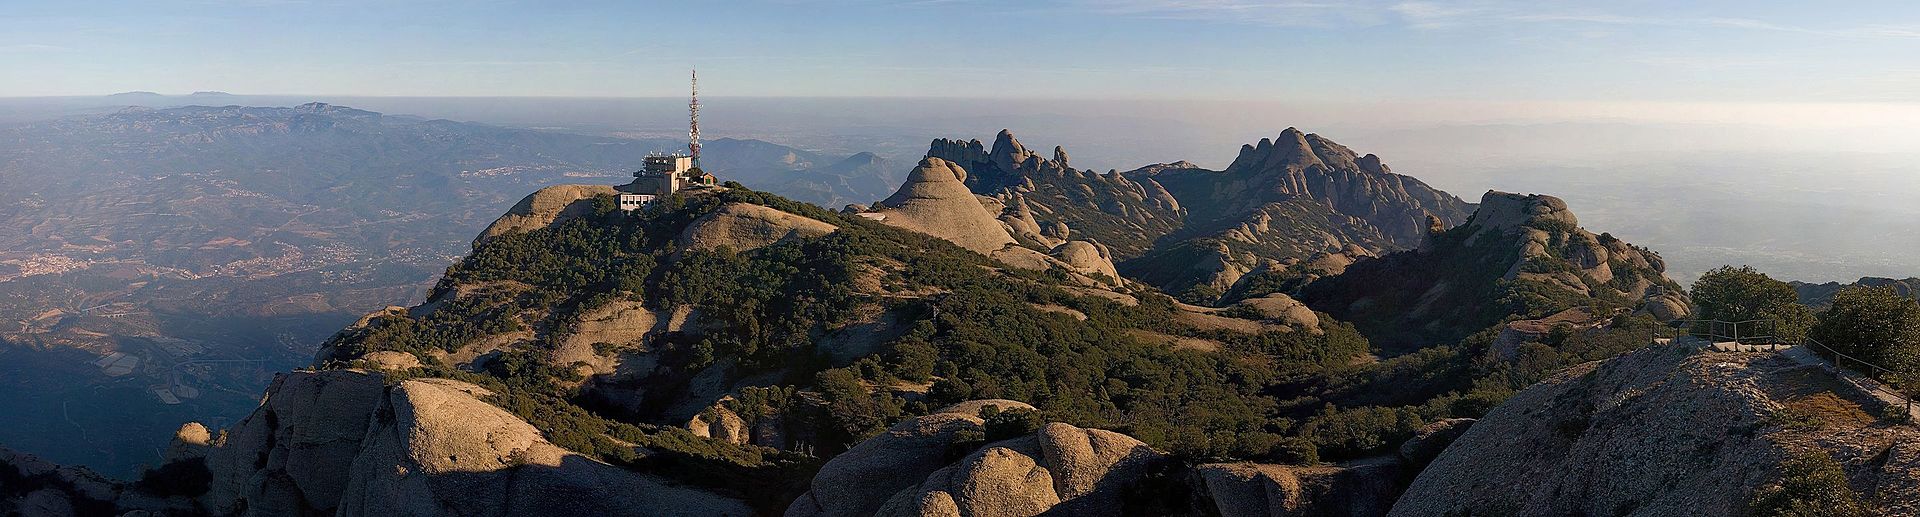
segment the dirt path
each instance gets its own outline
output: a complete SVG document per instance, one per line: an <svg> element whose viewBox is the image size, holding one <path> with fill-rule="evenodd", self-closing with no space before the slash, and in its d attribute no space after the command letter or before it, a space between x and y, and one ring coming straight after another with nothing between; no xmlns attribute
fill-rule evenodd
<svg viewBox="0 0 1920 517"><path fill-rule="evenodd" d="M1833 363L1819 356L1803 346L1793 346L1781 350L1780 354L1801 364L1818 366L1864 393L1868 394L1892 407L1908 407L1909 414L1914 417L1913 421L1920 422L1920 408L1908 406L1908 401L1880 383L1862 374L1841 368L1835 367Z"/></svg>

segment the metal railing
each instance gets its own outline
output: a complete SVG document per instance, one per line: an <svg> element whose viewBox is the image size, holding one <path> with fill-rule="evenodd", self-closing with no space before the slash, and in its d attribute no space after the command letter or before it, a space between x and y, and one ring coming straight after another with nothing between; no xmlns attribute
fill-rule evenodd
<svg viewBox="0 0 1920 517"><path fill-rule="evenodd" d="M1691 319L1675 321L1687 324L1689 334L1718 342L1725 341L1745 344L1750 343L1768 343L1777 341L1774 335L1774 321L1760 319L1732 322L1720 320ZM1702 323L1708 327L1703 331L1698 329Z"/></svg>
<svg viewBox="0 0 1920 517"><path fill-rule="evenodd" d="M1912 411L1913 399L1899 387L1900 375L1896 371L1841 352L1810 337L1803 337L1799 345L1821 358L1829 357L1843 380L1863 390L1889 395L1899 400L1909 416ZM1740 346L1758 347L1771 345L1770 349L1777 352L1793 345L1784 342L1773 335L1773 320L1750 320L1735 322L1695 319L1675 321L1687 325L1689 335L1707 339L1709 349L1719 343L1732 342L1738 350ZM1863 372L1864 382L1846 378L1846 374L1855 371ZM1850 370L1848 366L1858 366L1859 370Z"/></svg>
<svg viewBox="0 0 1920 517"><path fill-rule="evenodd" d="M1911 415L1913 400L1900 387L1898 383L1900 379L1898 372L1841 352L1810 337L1802 339L1802 344L1819 356L1822 351L1831 356L1836 369L1847 370L1848 361L1863 367L1864 375L1871 384L1859 387L1867 390L1891 395L1901 400L1906 411Z"/></svg>

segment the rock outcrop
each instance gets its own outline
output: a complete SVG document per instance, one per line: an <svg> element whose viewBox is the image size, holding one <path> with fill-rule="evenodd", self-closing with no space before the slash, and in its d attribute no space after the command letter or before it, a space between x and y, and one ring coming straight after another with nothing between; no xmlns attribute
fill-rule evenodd
<svg viewBox="0 0 1920 517"><path fill-rule="evenodd" d="M837 230L834 225L760 205L745 203L729 203L689 224L678 238L679 245L685 249L712 250L724 247L739 251L749 251L788 240L822 236Z"/></svg>
<svg viewBox="0 0 1920 517"><path fill-rule="evenodd" d="M1382 515L1390 508L1399 491L1399 464L1389 461L1375 461L1339 466L1298 466L1244 463L1210 464L1196 466L1190 475L1196 513L1226 517L1266 517L1304 515L1347 516L1357 517Z"/></svg>
<svg viewBox="0 0 1920 517"><path fill-rule="evenodd" d="M1470 428L1476 420L1471 418L1447 418L1428 424L1417 431L1414 437L1404 442L1397 450L1400 460L1417 470L1427 465Z"/></svg>
<svg viewBox="0 0 1920 517"><path fill-rule="evenodd" d="M568 219L588 214L592 210L590 200L597 196L612 196L618 193L614 187L602 185L556 185L543 188L525 197L492 223L474 242L475 247L486 240L513 231L527 231L550 226Z"/></svg>
<svg viewBox="0 0 1920 517"><path fill-rule="evenodd" d="M1055 423L1044 426L1032 435L989 444L953 464L929 474L924 482L891 496L876 515L895 516L961 515L1006 516L1051 514L1070 515L1123 515L1123 492L1146 474L1148 466L1162 455L1137 440L1119 433Z"/></svg>
<svg viewBox="0 0 1920 517"><path fill-rule="evenodd" d="M1795 288L1801 303L1814 307L1823 307L1830 304L1835 293L1844 288L1858 286L1892 288L1899 296L1920 299L1920 278L1897 279L1878 277L1863 277L1852 283L1829 282L1817 284L1794 281L1789 283Z"/></svg>
<svg viewBox="0 0 1920 517"><path fill-rule="evenodd" d="M1122 515L1124 491L1142 478L1163 455L1131 437L1104 430L1080 428L1060 423L1047 424L1032 434L987 444L953 461L955 449L969 435L976 437L985 429L979 412L987 406L1009 409L1032 409L1016 401L988 400L958 404L930 415L905 420L826 463L814 479L811 490L794 502L786 513L787 517L965 515Z"/></svg>
<svg viewBox="0 0 1920 517"><path fill-rule="evenodd" d="M270 388L262 406L226 433L226 438L206 452L206 464L214 479L202 502L215 513L257 515L686 515L751 515L751 509L741 502L595 461L551 444L530 424L480 399L491 393L471 384L443 379L404 380L390 389L379 374L349 370L283 373Z"/></svg>
<svg viewBox="0 0 1920 517"><path fill-rule="evenodd" d="M1903 446L1920 436L1913 427L1875 423L1883 403L1843 385L1818 367L1804 366L1778 354L1707 352L1685 346L1657 345L1608 360L1577 366L1520 392L1476 422L1421 472L1391 510L1394 516L1461 515L1743 515L1754 489L1777 480L1781 462L1800 453L1828 454L1843 465L1851 485L1865 497L1885 501L1909 501L1920 488L1920 457ZM1910 503L1900 502L1895 513L1915 511Z"/></svg>
<svg viewBox="0 0 1920 517"><path fill-rule="evenodd" d="M753 513L744 503L698 490L671 485L659 478L614 467L547 443L538 430L507 412L475 398L489 393L477 387L455 381L431 379L399 383L377 412L379 419L366 432L366 445L352 464L349 491L353 496L342 501L339 515L632 515L747 516Z"/></svg>
<svg viewBox="0 0 1920 517"><path fill-rule="evenodd" d="M1278 292L1260 297L1243 300L1240 304L1253 310L1266 320L1306 329L1314 333L1322 332L1318 315L1309 307L1287 295Z"/></svg>
<svg viewBox="0 0 1920 517"><path fill-rule="evenodd" d="M1343 321L1354 322L1374 343L1394 351L1455 341L1516 315L1531 321L1573 308L1588 307L1594 320L1611 317L1614 310L1639 310L1661 318L1686 314L1688 305L1680 285L1664 275L1666 265L1658 254L1603 233L1597 235L1582 228L1563 200L1549 196L1489 192L1484 195L1479 208L1464 224L1429 236L1426 245L1349 265L1343 273L1310 283L1301 292L1300 300Z"/></svg>
<svg viewBox="0 0 1920 517"><path fill-rule="evenodd" d="M989 148L978 140L937 139L930 145L927 156L941 159L970 171L964 182L974 193L995 198L1005 207L997 214L1013 234L1042 250L1059 246L1073 234L1111 248L1111 254L1124 258L1135 257L1153 245L1153 240L1179 227L1185 215L1177 199L1152 178L1132 178L1118 172L1098 173L1073 168L1064 149L1056 146L1049 156L1025 147L1009 130L1000 131Z"/></svg>
<svg viewBox="0 0 1920 517"><path fill-rule="evenodd" d="M939 158L924 158L896 193L880 203L874 212L883 223L936 236L978 253L990 254L1016 242L992 213L988 212L963 181L967 174L967 170Z"/></svg>
<svg viewBox="0 0 1920 517"><path fill-rule="evenodd" d="M347 489L347 473L359 451L374 410L386 392L381 375L349 370L317 372L290 372L276 377L260 407L227 431L225 442L207 453L207 464L214 477L206 498L210 509L218 513L246 513L258 515L333 514Z"/></svg>
<svg viewBox="0 0 1920 517"><path fill-rule="evenodd" d="M1074 272L1090 276L1097 274L1111 280L1117 281L1120 277L1112 261L1111 252L1105 247L1094 242L1084 241L1068 241L1053 249L1050 255L1061 262Z"/></svg>
<svg viewBox="0 0 1920 517"><path fill-rule="evenodd" d="M198 510L186 497L163 497L145 492L130 484L106 478L85 468L55 464L33 455L0 447L0 509L9 515L56 517L102 515L190 515Z"/></svg>

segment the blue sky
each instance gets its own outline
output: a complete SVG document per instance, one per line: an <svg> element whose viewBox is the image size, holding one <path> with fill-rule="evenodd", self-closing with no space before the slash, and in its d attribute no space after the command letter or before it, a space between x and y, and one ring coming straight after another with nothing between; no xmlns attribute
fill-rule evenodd
<svg viewBox="0 0 1920 517"><path fill-rule="evenodd" d="M133 2L6 0L0 18L0 96L85 95L129 91L426 96L679 96L686 67L699 66L713 96L881 96L1338 101L1410 100L1903 103L1920 102L1920 2L1667 2L1224 0L918 0L595 2L282 0Z"/></svg>

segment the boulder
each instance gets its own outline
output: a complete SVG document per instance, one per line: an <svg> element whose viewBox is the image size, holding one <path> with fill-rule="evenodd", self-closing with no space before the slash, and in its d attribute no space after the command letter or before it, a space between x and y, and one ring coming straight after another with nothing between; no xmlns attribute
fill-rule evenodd
<svg viewBox="0 0 1920 517"><path fill-rule="evenodd" d="M367 361L371 365L381 370L392 371L402 371L423 366L417 357L410 353L395 351L377 351L363 355L360 359Z"/></svg>
<svg viewBox="0 0 1920 517"><path fill-rule="evenodd" d="M1453 441L1466 432L1476 419L1468 418L1448 418L1431 423L1416 431L1415 436L1402 443L1397 450L1400 459L1416 469L1425 466L1444 451Z"/></svg>
<svg viewBox="0 0 1920 517"><path fill-rule="evenodd" d="M1194 468L1193 475L1197 500L1203 514L1215 514L1225 517L1259 517L1293 515L1303 504L1300 483L1290 468L1285 466L1247 463L1201 465Z"/></svg>
<svg viewBox="0 0 1920 517"><path fill-rule="evenodd" d="M1656 288L1648 293L1648 296L1639 311L1649 315L1660 321L1667 322L1688 318L1692 315L1690 299L1683 293L1665 291L1664 288Z"/></svg>
<svg viewBox="0 0 1920 517"><path fill-rule="evenodd" d="M936 515L956 510L959 515L987 516L1068 515L1123 515L1123 492L1138 482L1161 455L1133 438L1103 430L1083 429L1055 422L1031 435L991 444L930 475L918 486L895 494L877 515Z"/></svg>
<svg viewBox="0 0 1920 517"><path fill-rule="evenodd" d="M1098 278L1095 274L1103 275L1108 282L1118 282L1121 277L1114 266L1111 252L1104 246L1092 241L1077 240L1067 242L1053 249L1050 255L1066 265L1074 272Z"/></svg>
<svg viewBox="0 0 1920 517"><path fill-rule="evenodd" d="M1306 329L1314 333L1321 333L1319 317L1311 308L1287 295L1280 293L1273 293L1262 297L1245 299L1239 304L1252 309L1266 319Z"/></svg>
<svg viewBox="0 0 1920 517"><path fill-rule="evenodd" d="M788 240L817 237L837 231L837 227L828 223L760 205L736 202L727 204L691 222L679 236L677 242L682 248L698 250L711 250L724 247L739 251L752 250Z"/></svg>
<svg viewBox="0 0 1920 517"><path fill-rule="evenodd" d="M199 422L188 422L179 428L171 442L164 458L169 462L198 458L204 458L213 446L213 436L209 429Z"/></svg>

